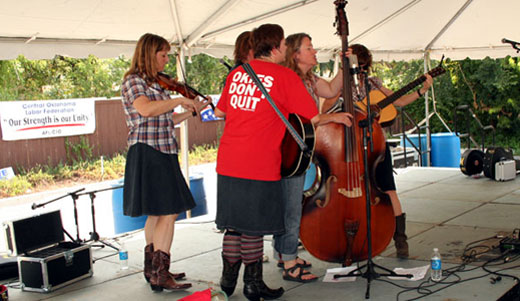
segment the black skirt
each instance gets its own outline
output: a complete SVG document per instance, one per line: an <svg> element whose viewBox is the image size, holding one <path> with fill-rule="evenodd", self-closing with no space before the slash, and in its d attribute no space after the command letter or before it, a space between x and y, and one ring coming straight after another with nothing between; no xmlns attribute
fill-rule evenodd
<svg viewBox="0 0 520 301"><path fill-rule="evenodd" d="M217 228L222 230L227 229L233 230L248 235L255 236L259 236L271 234L282 234L284 231L284 220L283 222L284 210L282 204L282 193L281 181L263 181L244 179L218 175L217 182L217 209L216 222Z"/></svg>
<svg viewBox="0 0 520 301"><path fill-rule="evenodd" d="M393 173L392 159L390 149L389 143L386 143L386 147L384 160L379 164L377 165L376 169L376 173L375 177L378 188L382 191L395 191L396 189L395 181Z"/></svg>
<svg viewBox="0 0 520 301"><path fill-rule="evenodd" d="M195 207L195 202L183 176L179 164L177 154L166 154L159 151L146 144L140 143L136 143L129 148L126 162L123 195L123 204L124 214L130 216L135 217L145 215L150 215L155 216L181 213Z"/></svg>

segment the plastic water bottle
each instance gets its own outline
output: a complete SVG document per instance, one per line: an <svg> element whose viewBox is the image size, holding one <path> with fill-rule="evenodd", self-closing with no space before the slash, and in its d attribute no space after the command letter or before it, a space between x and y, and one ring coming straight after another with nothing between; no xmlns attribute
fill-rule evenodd
<svg viewBox="0 0 520 301"><path fill-rule="evenodd" d="M433 253L431 259L431 280L436 282L441 281L442 277L442 269L441 256L439 251L438 248L433 248Z"/></svg>
<svg viewBox="0 0 520 301"><path fill-rule="evenodd" d="M128 261L128 252L126 248L124 243L121 243L119 251L119 258L120 266L121 270L125 270L129 268Z"/></svg>

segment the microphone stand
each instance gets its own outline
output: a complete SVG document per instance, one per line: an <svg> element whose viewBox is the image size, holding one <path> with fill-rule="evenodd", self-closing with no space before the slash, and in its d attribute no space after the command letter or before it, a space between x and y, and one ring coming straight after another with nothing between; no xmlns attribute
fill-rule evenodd
<svg viewBox="0 0 520 301"><path fill-rule="evenodd" d="M219 62L225 66L228 70L229 71L230 71L234 68L232 66L227 63L224 59L220 59Z"/></svg>
<svg viewBox="0 0 520 301"><path fill-rule="evenodd" d="M103 248L107 246L117 251L116 253L112 254L102 257L94 259L93 262L111 256L115 255L121 250L112 244L101 239L99 235L96 230L95 210L95 206L94 201L96 197L96 193L109 190L118 189L123 187L123 185L119 185L121 186L116 186L103 189L95 190L87 192L84 192L78 195L89 195L91 202L92 229L92 232L89 232L90 236L90 239L84 242L90 242L92 241L101 243L101 245L94 245L92 246Z"/></svg>
<svg viewBox="0 0 520 301"><path fill-rule="evenodd" d="M370 289L371 281L382 276L413 278L413 275L409 274L400 275L389 269L376 264L372 261L372 246L371 223L371 209L370 200L371 202L370 192L368 164L368 143L372 136L372 126L374 117L370 108L370 85L367 74L363 70L364 80L364 84L366 89L367 109L367 118L359 122L359 126L363 128L364 170L366 205L367 237L368 252L366 264L360 266L347 274L342 275L338 274L334 275L334 279L346 277L351 277L360 276L367 279L367 286L365 295L365 299L370 299ZM380 273L376 272L375 268L380 268L388 273ZM373 151L373 143L370 143L370 150ZM366 267L365 273L361 270Z"/></svg>
<svg viewBox="0 0 520 301"><path fill-rule="evenodd" d="M30 207L34 210L38 208L42 207L48 204L69 196L71 196L71 197L73 201L74 213L74 217L76 229L76 239L72 239L74 238L62 227L63 232L74 242L78 243L82 243L79 235L79 231L78 216L76 202L79 197L77 193L84 190L86 188L82 188L75 191L66 194L62 196L46 202L41 204L37 204L35 203Z"/></svg>
<svg viewBox="0 0 520 301"><path fill-rule="evenodd" d="M509 40L504 38L503 40L502 38L502 43L507 43L511 44L511 46L515 49L517 53L520 53L520 46L519 48L520 43L515 41Z"/></svg>

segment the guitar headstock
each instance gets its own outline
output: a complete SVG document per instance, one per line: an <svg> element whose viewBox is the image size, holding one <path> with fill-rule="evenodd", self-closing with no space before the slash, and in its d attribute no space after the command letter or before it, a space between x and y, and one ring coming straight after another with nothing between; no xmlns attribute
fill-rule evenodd
<svg viewBox="0 0 520 301"><path fill-rule="evenodd" d="M443 68L444 67L440 65L435 68L429 71L428 74L433 78L437 76L441 75L447 71Z"/></svg>
<svg viewBox="0 0 520 301"><path fill-rule="evenodd" d="M435 68L429 71L428 74L433 77L432 78L440 75L446 72L446 71L443 67L444 55L443 55L440 62L439 61L439 65Z"/></svg>

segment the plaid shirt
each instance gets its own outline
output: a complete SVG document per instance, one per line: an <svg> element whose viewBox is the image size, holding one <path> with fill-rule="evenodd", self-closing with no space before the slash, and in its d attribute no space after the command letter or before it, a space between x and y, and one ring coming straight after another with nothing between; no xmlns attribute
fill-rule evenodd
<svg viewBox="0 0 520 301"><path fill-rule="evenodd" d="M126 77L123 82L121 90L123 105L126 116L126 122L129 129L128 140L128 146L138 143L144 143L163 153L172 154L178 153L178 145L174 133L173 110L157 116L151 117L142 117L133 106L133 101L139 97L144 95L152 101L158 101L170 99L168 92L161 88L158 83L153 83L150 87L145 80L135 73Z"/></svg>

